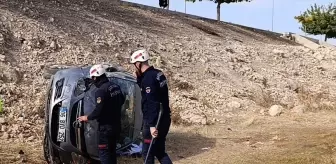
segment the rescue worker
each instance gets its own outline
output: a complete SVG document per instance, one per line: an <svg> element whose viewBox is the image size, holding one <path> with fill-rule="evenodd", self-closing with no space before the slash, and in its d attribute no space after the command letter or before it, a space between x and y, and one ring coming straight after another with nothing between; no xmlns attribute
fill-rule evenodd
<svg viewBox="0 0 336 164"><path fill-rule="evenodd" d="M86 116L82 116L78 118L81 121L95 120L96 119L99 125L98 128L98 145L99 157L102 164L117 164L116 148L117 140L119 137L121 129L121 108L124 103L125 99L119 86L114 83L109 81L105 73L106 72L105 68L101 65L93 65L90 70L90 76L93 80L93 84L97 87L95 94L96 106L90 115Z"/></svg>
<svg viewBox="0 0 336 164"><path fill-rule="evenodd" d="M133 75L137 77L137 82L141 90L142 98L142 102L143 124L142 131L144 142L142 154L145 161L148 150L149 152L147 162L146 164L154 164L154 156L159 160L161 164L173 164L168 154L166 153L165 148L166 137L168 133L170 127L171 121L170 113L168 89L167 80L163 72L149 65L148 61L149 59L149 53L144 49L135 51L131 56L130 63L135 65L136 70ZM158 129L155 128L157 121L160 109L160 104L162 104L163 112L159 124ZM150 151L148 149L151 141L155 137L155 141L152 146Z"/></svg>

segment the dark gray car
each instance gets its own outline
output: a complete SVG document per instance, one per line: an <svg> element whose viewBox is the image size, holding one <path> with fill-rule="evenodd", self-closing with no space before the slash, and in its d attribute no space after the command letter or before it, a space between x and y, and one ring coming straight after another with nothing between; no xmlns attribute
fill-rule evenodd
<svg viewBox="0 0 336 164"><path fill-rule="evenodd" d="M97 123L95 120L84 123L79 122L75 119L80 116L90 114L94 108L95 102L93 94L97 88L91 84L91 80L89 77L89 72L90 66L86 67L75 67L58 70L50 79L50 83L48 87L45 111L45 127L44 150L44 156L48 163L86 163L85 161L92 163L99 162L97 146ZM123 70L118 66L109 64L105 65L107 72L107 78L120 86L126 98L125 102L122 108L122 132L118 141L117 148L117 153L121 153L132 145L141 145L141 136L140 131L142 123L141 108L141 96L140 89L136 83L136 79L130 74Z"/></svg>

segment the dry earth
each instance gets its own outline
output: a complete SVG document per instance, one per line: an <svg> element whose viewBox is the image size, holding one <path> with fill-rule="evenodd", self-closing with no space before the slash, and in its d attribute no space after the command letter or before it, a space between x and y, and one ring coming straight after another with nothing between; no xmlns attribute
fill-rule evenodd
<svg viewBox="0 0 336 164"><path fill-rule="evenodd" d="M310 113L299 115L283 114L282 116L274 118L248 113L234 117L226 124L221 124L206 126L173 126L171 131L168 137L167 144L168 153L172 156L173 162L177 164L261 164L288 164L332 164L336 162L336 131L334 127L336 126L336 118L334 112L321 112L317 113ZM1 159L0 163L13 163L19 161L18 152L22 149L27 155L28 163L44 163L41 148L41 143L8 143L1 145L0 150ZM123 158L118 160L122 164L142 163L141 160Z"/></svg>
<svg viewBox="0 0 336 164"><path fill-rule="evenodd" d="M13 163L20 148L26 153L30 163L42 163L41 144L44 99L47 80L43 78L50 65L60 64L67 65L84 65L102 62L115 62L131 71L131 67L127 64L129 53L136 48L147 48L153 56L152 63L157 67L163 70L169 79L174 125L168 141L168 148L177 163L332 163L334 148L334 119L336 76L335 62L336 50L323 47L313 50L265 33L248 30L230 24L209 22L161 12L156 12L128 6L121 6L108 1L101 2L85 0L0 0L0 95L5 101L4 119L0 118L1 130L0 163Z"/></svg>

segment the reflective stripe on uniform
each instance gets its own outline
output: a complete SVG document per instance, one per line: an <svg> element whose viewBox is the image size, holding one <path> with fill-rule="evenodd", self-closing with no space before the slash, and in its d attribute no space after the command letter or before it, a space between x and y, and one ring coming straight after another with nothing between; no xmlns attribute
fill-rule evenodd
<svg viewBox="0 0 336 164"><path fill-rule="evenodd" d="M98 145L98 148L101 149L107 149L107 144L102 144Z"/></svg>
<svg viewBox="0 0 336 164"><path fill-rule="evenodd" d="M151 144L149 143L153 140L149 139L144 139L144 143L149 144Z"/></svg>

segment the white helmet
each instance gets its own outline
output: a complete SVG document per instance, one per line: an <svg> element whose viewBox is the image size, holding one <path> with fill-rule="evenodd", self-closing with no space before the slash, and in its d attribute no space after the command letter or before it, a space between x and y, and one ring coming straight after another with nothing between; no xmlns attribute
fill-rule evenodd
<svg viewBox="0 0 336 164"><path fill-rule="evenodd" d="M105 74L106 70L104 66L100 64L96 65L95 65L91 67L90 72L90 76L91 78L95 76L96 77L100 76L104 74Z"/></svg>
<svg viewBox="0 0 336 164"><path fill-rule="evenodd" d="M149 55L148 51L144 50L146 49L140 49L142 50L138 50L132 53L130 60L130 63L133 64L136 62L144 62L148 60L149 60Z"/></svg>

